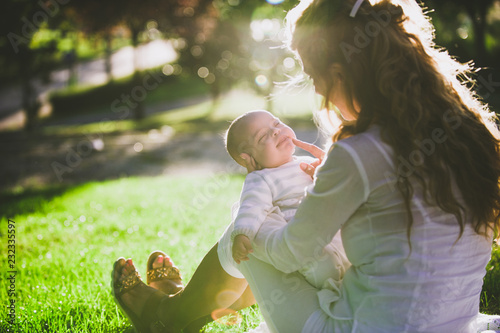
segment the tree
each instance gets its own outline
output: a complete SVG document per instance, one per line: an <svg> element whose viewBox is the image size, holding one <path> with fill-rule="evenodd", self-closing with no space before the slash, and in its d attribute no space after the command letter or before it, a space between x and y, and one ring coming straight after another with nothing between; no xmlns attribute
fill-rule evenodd
<svg viewBox="0 0 500 333"><path fill-rule="evenodd" d="M118 25L126 26L130 32L131 42L135 51L140 43L140 35L145 29L147 23L151 21L156 21L162 24L162 26L170 26L171 19L180 3L191 2L180 0L146 0L139 2L132 0L109 0L105 1L93 0L88 0L84 1L74 2L69 6L72 10L67 13L75 16L75 20L78 24L79 28L90 34L96 34L101 36L106 42L107 47L106 54L106 66L108 75L111 79L111 64L110 59L111 53L112 29ZM138 58L134 51L134 72L132 82L132 86L141 85L142 79L138 66ZM139 100L134 103L133 112L134 118L138 120L144 118L144 110L143 101Z"/></svg>
<svg viewBox="0 0 500 333"><path fill-rule="evenodd" d="M437 15L445 19L449 12L450 8L454 8L453 12L457 15L461 11L465 12L471 20L473 28L474 38L474 58L476 63L483 66L487 64L488 60L488 54L486 48L486 43L485 39L487 22L486 21L486 16L488 11L491 7L495 0L429 0L425 2L432 8L436 8L436 15Z"/></svg>
<svg viewBox="0 0 500 333"><path fill-rule="evenodd" d="M37 3L27 0L7 1L6 8L0 11L0 61L3 65L4 70L9 71L3 75L19 79L22 89L22 106L26 116L25 129L30 132L36 129L37 125L38 112L40 105L32 79L37 76L49 73L55 64L54 55L57 49L54 40L49 38L38 42L36 46L32 45L34 36L41 27L45 26L50 19L60 14L60 6L56 1L49 3L41 2Z"/></svg>
<svg viewBox="0 0 500 333"><path fill-rule="evenodd" d="M475 47L477 54L477 62L480 64L484 64L487 60L487 56L485 39L486 27L486 17L487 11L492 5L494 0L480 0L470 1L462 0L457 2L463 5L472 21L474 29L474 41Z"/></svg>
<svg viewBox="0 0 500 333"><path fill-rule="evenodd" d="M64 9L64 19L71 22L73 29L83 32L88 36L97 36L101 38L105 41L106 48L105 53L105 68L109 81L113 81L111 59L112 51L111 47L112 41L111 30L121 20L120 13L117 9L117 4L113 1L105 1L87 0L85 1L77 1L69 3Z"/></svg>

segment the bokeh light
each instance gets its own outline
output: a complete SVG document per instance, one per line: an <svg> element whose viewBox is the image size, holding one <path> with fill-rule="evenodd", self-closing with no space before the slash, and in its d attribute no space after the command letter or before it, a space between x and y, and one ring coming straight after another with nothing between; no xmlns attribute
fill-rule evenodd
<svg viewBox="0 0 500 333"><path fill-rule="evenodd" d="M203 54L203 49L198 45L194 45L191 49L191 54L195 57L201 57Z"/></svg>
<svg viewBox="0 0 500 333"><path fill-rule="evenodd" d="M230 64L228 60L226 59L222 59L218 62L217 67L217 68L221 70L225 70L228 69Z"/></svg>
<svg viewBox="0 0 500 333"><path fill-rule="evenodd" d="M172 46L176 49L180 50L184 49L187 45L187 43L185 39L181 38L176 38L178 39L172 39L171 42L172 42Z"/></svg>
<svg viewBox="0 0 500 333"><path fill-rule="evenodd" d="M272 38L276 37L279 33L281 29L281 25L280 20L276 19L264 19L262 20L253 20L250 24L251 31L252 37L255 41L262 41L266 38Z"/></svg>
<svg viewBox="0 0 500 333"><path fill-rule="evenodd" d="M159 130L157 129L152 129L148 131L148 138L152 140L159 140L161 139L161 135Z"/></svg>
<svg viewBox="0 0 500 333"><path fill-rule="evenodd" d="M167 76L174 75L178 75L182 73L182 67L178 64L170 65L172 64L166 64L162 69L162 73Z"/></svg>
<svg viewBox="0 0 500 333"><path fill-rule="evenodd" d="M139 142L135 143L133 149L135 150L133 151L140 152L143 150L143 144Z"/></svg>
<svg viewBox="0 0 500 333"><path fill-rule="evenodd" d="M151 29L156 29L158 28L158 24L156 20L149 20L146 25L146 26L148 30Z"/></svg>
<svg viewBox="0 0 500 333"><path fill-rule="evenodd" d="M183 15L187 17L192 17L194 15L195 11L193 7L185 7L183 11Z"/></svg>
<svg viewBox="0 0 500 333"><path fill-rule="evenodd" d="M174 67L172 65L168 64L163 67L162 71L164 75L168 76L172 75L174 71Z"/></svg>
<svg viewBox="0 0 500 333"><path fill-rule="evenodd" d="M457 34L460 38L465 40L466 39L469 37L468 30L466 29L467 28L461 27L457 29Z"/></svg>
<svg viewBox="0 0 500 333"><path fill-rule="evenodd" d="M255 77L255 82L259 87L263 87L267 85L268 83L268 78L263 74L260 74Z"/></svg>
<svg viewBox="0 0 500 333"><path fill-rule="evenodd" d="M197 72L198 76L201 78L206 78L210 73L207 67L200 67Z"/></svg>
<svg viewBox="0 0 500 333"><path fill-rule="evenodd" d="M285 1L283 0L266 0L269 4L273 5L277 5L282 3Z"/></svg>
<svg viewBox="0 0 500 333"><path fill-rule="evenodd" d="M221 57L226 60L231 60L233 56L232 52L228 50L224 50L221 54Z"/></svg>
<svg viewBox="0 0 500 333"><path fill-rule="evenodd" d="M91 142L94 150L99 151L103 151L105 146L103 140L99 138L95 139L94 138Z"/></svg>
<svg viewBox="0 0 500 333"><path fill-rule="evenodd" d="M290 57L288 57L283 60L283 66L284 66L286 70L291 70L295 68L296 64L294 59Z"/></svg>
<svg viewBox="0 0 500 333"><path fill-rule="evenodd" d="M205 83L210 84L214 83L216 79L215 75L213 73L209 73L204 79Z"/></svg>

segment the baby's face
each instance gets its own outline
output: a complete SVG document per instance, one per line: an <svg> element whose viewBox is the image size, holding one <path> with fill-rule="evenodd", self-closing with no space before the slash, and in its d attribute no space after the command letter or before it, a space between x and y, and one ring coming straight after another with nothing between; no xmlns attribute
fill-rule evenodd
<svg viewBox="0 0 500 333"><path fill-rule="evenodd" d="M249 155L254 158L255 162L262 168L275 168L291 161L293 157L292 156L295 150L295 146L292 141L292 138L296 138L294 131L267 111L257 111L248 115L242 128L241 133L243 140L247 140Z"/></svg>

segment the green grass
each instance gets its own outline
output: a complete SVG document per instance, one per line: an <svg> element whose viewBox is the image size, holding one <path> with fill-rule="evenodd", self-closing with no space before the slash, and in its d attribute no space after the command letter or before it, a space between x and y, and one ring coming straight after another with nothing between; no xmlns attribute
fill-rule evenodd
<svg viewBox="0 0 500 333"><path fill-rule="evenodd" d="M500 314L500 244L495 243L492 251L492 255L491 259L486 268L487 272L484 281L481 297L481 312L489 314Z"/></svg>
<svg viewBox="0 0 500 333"><path fill-rule="evenodd" d="M216 176L182 177L128 178L100 183L90 183L72 188L35 191L4 197L0 205L2 214L1 227L2 237L1 254L2 280L8 277L6 247L7 217L15 221L16 258L15 267L17 274L15 279L17 332L98 332L121 331L129 326L126 319L117 309L110 293L110 273L114 260L120 256L131 257L144 277L147 257L152 250L161 249L170 254L183 273L184 281L188 281L205 253L213 246L229 222L231 206L238 198L243 180L242 176L220 175ZM260 318L255 308L244 311L244 322L234 327L228 327L212 324L210 331L240 331L260 323ZM8 298L7 289L3 286L0 291L0 303L6 306ZM0 331L6 328L6 312L0 311Z"/></svg>
<svg viewBox="0 0 500 333"><path fill-rule="evenodd" d="M2 243L0 250L1 277L3 281L8 277L7 242L7 218L15 221L16 258L15 267L17 274L15 279L17 332L120 332L130 327L125 317L118 311L110 294L110 273L113 262L119 256L131 257L144 277L147 256L152 250L161 249L170 254L184 275L184 282L190 279L203 256L217 240L230 220L231 205L238 199L243 179L241 175L220 174L216 176L153 177L127 178L103 182L94 182L70 188L49 188L5 195L0 202ZM500 289L500 247L495 246L483 289L481 311L488 313L498 313ZM207 328L207 332L241 332L257 325L261 320L257 307L242 311L243 320L239 325L229 326L213 323ZM8 302L7 288L1 287L0 292L0 303L4 306ZM6 312L0 311L0 331L6 328Z"/></svg>

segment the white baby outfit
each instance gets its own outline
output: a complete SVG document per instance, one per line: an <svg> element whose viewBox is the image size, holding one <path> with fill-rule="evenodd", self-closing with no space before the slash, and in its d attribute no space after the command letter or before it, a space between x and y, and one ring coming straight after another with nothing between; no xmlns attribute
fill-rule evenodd
<svg viewBox="0 0 500 333"><path fill-rule="evenodd" d="M237 234L245 234L252 242L257 232L265 233L267 222L272 223L284 224L291 220L306 192L306 188L312 184L312 178L300 169L300 162L312 163L314 158L306 156L294 156L292 161L278 167L259 170L249 173L246 177L240 197L239 205L231 234L232 241ZM333 276L337 289L346 269L350 266L343 248L340 233L324 248L323 252L310 260L297 270L304 275L307 281L317 288L322 288L326 280L331 279L325 287L330 286ZM273 218L268 221L269 215L282 217L282 219ZM234 272L238 277L242 277L240 272ZM265 260L265 256L259 259Z"/></svg>

